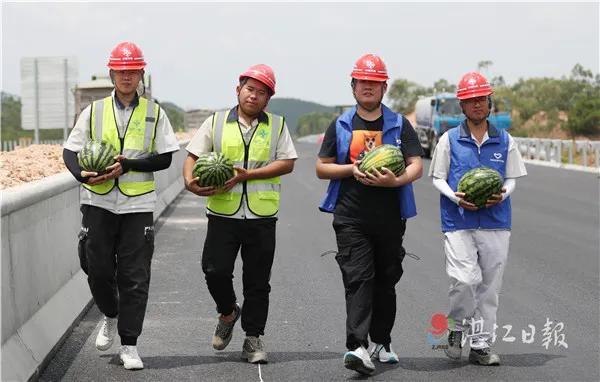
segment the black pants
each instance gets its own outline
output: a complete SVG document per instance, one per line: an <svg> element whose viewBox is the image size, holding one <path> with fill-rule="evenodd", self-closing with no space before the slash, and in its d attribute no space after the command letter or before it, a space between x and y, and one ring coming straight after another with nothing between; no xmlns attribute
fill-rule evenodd
<svg viewBox="0 0 600 382"><path fill-rule="evenodd" d="M233 274L236 257L241 247L241 255L243 263L243 290L244 300L241 321L242 328L248 336L256 336L263 335L268 313L270 286L269 281L275 250L276 218L258 219L234 219L208 215L208 228L202 258L202 268L205 274L208 288L217 306L217 312L226 315L232 313L236 298L233 283Z"/></svg>
<svg viewBox="0 0 600 382"><path fill-rule="evenodd" d="M395 221L389 221L377 223L371 222L367 223L351 218L334 215L333 226L336 233L338 252L336 259L341 270L345 290L347 317L346 324L347 339L345 344L350 351L362 346L368 347L368 335L373 342L386 345L392 341L390 335L394 324L396 312L396 299L395 286L402 276L402 263L405 253L402 243L405 230L405 220L399 218Z"/></svg>
<svg viewBox="0 0 600 382"><path fill-rule="evenodd" d="M114 214L104 209L88 205L82 205L82 229L79 235L79 256L82 269L88 276L88 283L95 302L102 313L109 317L118 316L118 331L123 345L136 345L137 337L141 334L147 303L150 278L151 261L154 249L154 235L153 216L152 212L142 213Z"/></svg>

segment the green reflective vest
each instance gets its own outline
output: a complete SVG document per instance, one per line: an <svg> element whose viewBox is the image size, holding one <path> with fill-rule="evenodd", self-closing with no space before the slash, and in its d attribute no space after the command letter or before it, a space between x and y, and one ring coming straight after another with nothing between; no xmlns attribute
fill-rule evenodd
<svg viewBox="0 0 600 382"><path fill-rule="evenodd" d="M92 102L90 121L90 139L100 141L110 142L118 152L129 159L140 159L148 157L153 153L156 130L159 114L159 105L140 96L139 103L134 109L127 125L123 139L120 138L113 108L113 97L109 96L101 100ZM153 172L145 172L129 171L116 179L109 180L100 184L92 186L84 183L83 186L93 192L102 195L107 194L116 186L126 196L137 196L154 191L155 187Z"/></svg>
<svg viewBox="0 0 600 382"><path fill-rule="evenodd" d="M212 135L214 152L221 152L233 162L234 166L252 169L263 167L274 161L276 157L277 143L283 127L283 117L266 112L269 123L259 123L248 145L245 143L237 121L227 122L229 111L215 113L213 117ZM207 210L218 214L230 216L235 214L240 209L242 201L242 195L246 195L248 208L255 216L266 217L274 216L278 212L280 199L280 176L266 179L255 179L236 184L229 192L221 193L208 197Z"/></svg>

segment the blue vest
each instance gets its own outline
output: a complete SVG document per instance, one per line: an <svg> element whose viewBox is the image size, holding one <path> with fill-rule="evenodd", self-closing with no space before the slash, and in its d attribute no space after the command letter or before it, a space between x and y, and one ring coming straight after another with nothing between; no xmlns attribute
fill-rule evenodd
<svg viewBox="0 0 600 382"><path fill-rule="evenodd" d="M464 120L460 125L447 131L450 147L450 164L447 182L452 190L456 192L461 176L471 169L483 166L497 170L505 179L509 140L509 134L505 130L496 129L493 124L489 124L488 133L489 138L479 149L473 138ZM460 207L445 196L441 194L440 199L441 223L443 232L467 229L511 229L511 209L510 196L492 208L482 208L476 211L469 211Z"/></svg>
<svg viewBox="0 0 600 382"><path fill-rule="evenodd" d="M336 122L336 143L337 149L336 164L345 164L348 156L352 135L352 120L356 112L356 106L350 110L339 116ZM391 144L399 147L401 144L402 120L402 115L394 112L382 104L383 118L382 143L387 144ZM413 217L417 214L412 184L408 184L398 188L400 211L400 216L405 219ZM330 181L326 194L319 207L320 211L332 213L335 209L341 184L341 179L335 179Z"/></svg>

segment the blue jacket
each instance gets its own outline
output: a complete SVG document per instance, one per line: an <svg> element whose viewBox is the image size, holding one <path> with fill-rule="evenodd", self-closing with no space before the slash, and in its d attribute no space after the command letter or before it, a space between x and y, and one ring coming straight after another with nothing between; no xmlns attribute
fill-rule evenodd
<svg viewBox="0 0 600 382"><path fill-rule="evenodd" d="M489 124L488 133L489 138L479 149L473 138L464 120L460 125L447 131L450 147L450 167L447 182L452 190L456 192L461 176L471 169L483 166L497 170L503 178L505 177L509 140L508 132L500 129L496 129L494 125ZM467 229L511 229L511 208L510 197L491 208L481 208L476 211L469 211L462 208L445 196L441 194L440 199L441 223L443 232Z"/></svg>
<svg viewBox="0 0 600 382"><path fill-rule="evenodd" d="M339 116L336 122L336 143L337 149L336 164L346 164L347 159L352 136L352 120L356 112L356 106L350 110ZM392 144L399 147L401 144L402 120L402 115L394 112L382 104L383 118L382 142L385 144ZM413 217L417 214L412 184L408 184L397 188L398 192L400 209L399 213L401 217L406 219ZM335 179L330 181L326 194L319 207L321 211L330 213L334 212L338 197L341 183L340 179Z"/></svg>

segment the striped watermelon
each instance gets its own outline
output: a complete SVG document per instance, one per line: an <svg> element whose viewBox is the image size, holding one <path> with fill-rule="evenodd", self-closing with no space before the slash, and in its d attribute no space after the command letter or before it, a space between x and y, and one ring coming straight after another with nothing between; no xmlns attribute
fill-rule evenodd
<svg viewBox="0 0 600 382"><path fill-rule="evenodd" d="M458 186L458 192L461 192L465 193L465 200L474 204L480 208L484 206L492 194L497 194L501 193L503 182L502 176L496 170L485 167L479 167L470 170L463 175L460 180Z"/></svg>
<svg viewBox="0 0 600 382"><path fill-rule="evenodd" d="M387 168L397 176L398 176L405 172L405 164L402 152L398 147L388 144L383 144L368 152L364 155L358 169L362 172L371 172L375 169L381 172L383 167Z"/></svg>
<svg viewBox="0 0 600 382"><path fill-rule="evenodd" d="M209 153L201 154L198 158L193 169L193 176L198 178L199 185L206 187L211 186L219 188L223 186L226 181L234 176L234 170L231 161L221 153L211 152Z"/></svg>
<svg viewBox="0 0 600 382"><path fill-rule="evenodd" d="M114 157L119 154L110 143L103 141L102 142L91 140L85 143L82 149L78 154L78 162L81 168L86 171L96 172L99 174L105 172L107 167L115 163Z"/></svg>

